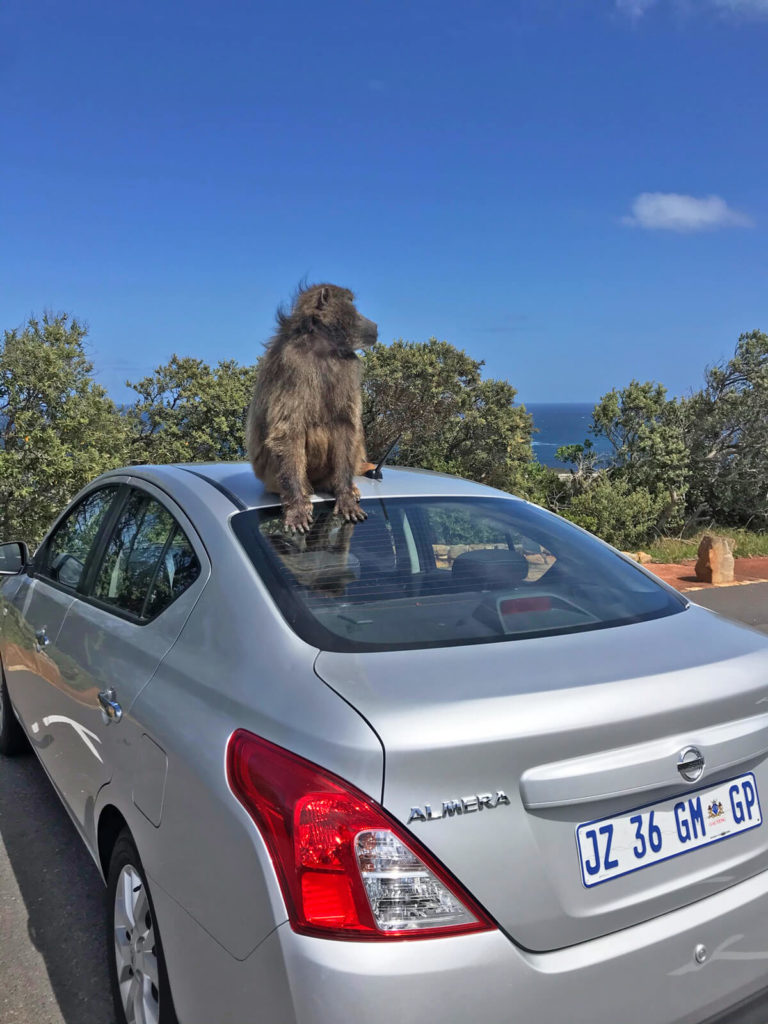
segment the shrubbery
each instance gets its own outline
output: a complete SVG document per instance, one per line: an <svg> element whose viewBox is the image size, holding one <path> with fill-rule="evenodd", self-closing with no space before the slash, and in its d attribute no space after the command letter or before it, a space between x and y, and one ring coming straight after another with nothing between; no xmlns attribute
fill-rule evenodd
<svg viewBox="0 0 768 1024"><path fill-rule="evenodd" d="M696 531L704 522L765 531L768 527L768 335L756 330L740 337L732 360L705 370L705 388L681 400L668 400L665 389L658 383L632 381L625 389L608 392L595 408L590 432L608 440L612 451L606 468L596 474L594 450L573 444L559 454L572 468L569 486L554 494L550 487L547 504L619 546L635 547L667 534L686 535Z"/></svg>
<svg viewBox="0 0 768 1024"><path fill-rule="evenodd" d="M77 491L98 474L129 459L129 434L127 424L103 388L92 380L93 366L84 352L85 327L65 316L46 316L40 321L31 318L22 329L5 332L0 355L0 539L37 541L55 516Z"/></svg>
<svg viewBox="0 0 768 1024"><path fill-rule="evenodd" d="M644 487L632 488L626 479L613 479L601 473L593 483L575 496L563 511L567 518L617 547L624 549L636 549L644 543L652 532L658 519L660 499L654 496Z"/></svg>
<svg viewBox="0 0 768 1024"><path fill-rule="evenodd" d="M669 400L662 384L635 381L602 397L593 414L591 433L610 442L610 458L599 459L590 438L558 452L571 471L560 474L534 461L531 443L533 423L509 382L482 377L482 364L443 340L377 345L363 356L363 413L369 458L378 459L394 444L389 461L464 476L517 494L560 513L621 548L636 548L663 534L692 532L707 521L768 530L768 335L755 330L740 337L732 360L706 370L704 389L682 400ZM159 462L233 460L244 458L243 420L258 368L223 360L213 368L201 360L176 356L133 385L136 401L119 410L94 379L84 346L85 327L64 315L48 316L5 334L0 355L0 537L37 541L56 513L82 485L102 471L132 461Z"/></svg>

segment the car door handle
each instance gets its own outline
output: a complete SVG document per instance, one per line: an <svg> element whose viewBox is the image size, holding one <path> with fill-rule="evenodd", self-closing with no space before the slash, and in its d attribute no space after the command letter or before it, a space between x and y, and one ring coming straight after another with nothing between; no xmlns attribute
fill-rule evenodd
<svg viewBox="0 0 768 1024"><path fill-rule="evenodd" d="M47 646L50 642L46 632L46 628L45 626L35 632L36 648L39 654L43 647Z"/></svg>
<svg viewBox="0 0 768 1024"><path fill-rule="evenodd" d="M98 700L102 711L102 715L105 725L111 721L119 722L122 717L122 709L116 698L116 694L115 689L111 688L98 693Z"/></svg>

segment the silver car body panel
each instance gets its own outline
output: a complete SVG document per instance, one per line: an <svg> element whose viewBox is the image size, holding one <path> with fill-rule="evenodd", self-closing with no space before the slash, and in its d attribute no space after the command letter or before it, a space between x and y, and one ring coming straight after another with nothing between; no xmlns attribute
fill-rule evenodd
<svg viewBox="0 0 768 1024"><path fill-rule="evenodd" d="M629 929L556 952L532 954L516 947L500 932L407 943L363 943L327 941L295 934L287 923L274 930L245 961L234 960L156 885L152 886L172 978L181 975L185 982L174 995L182 1024L262 1024L337 1024L341 1018L375 1023L439 1021L443 1024L561 1024L700 1024L759 994L763 1010L768 997L768 943L765 922L768 917L768 876L764 872L721 893ZM708 956L701 965L695 960L695 948L704 945ZM764 1020L753 1008L744 1024ZM728 1024L740 1024L742 1017L728 1018Z"/></svg>
<svg viewBox="0 0 768 1024"><path fill-rule="evenodd" d="M692 607L680 614L614 629L490 645L483 650L481 671L476 647L356 655L322 652L315 670L376 727L387 753L384 806L406 825L413 809L429 804L433 814L426 820L412 818L409 825L516 940L529 949L553 949L615 931L706 896L768 867L768 831L759 828L730 842L705 847L588 890L582 883L574 835L577 824L621 813L691 790L676 770L680 750L692 744L705 753L706 769L696 788L751 770L768 794L768 774L764 768L768 664L765 637L736 627L700 608ZM502 790L511 803L443 811L443 803Z"/></svg>
<svg viewBox="0 0 768 1024"><path fill-rule="evenodd" d="M316 652L291 635L282 638L286 625L262 616L259 624L245 630L238 610L254 602L234 588L231 593L205 592L187 623L182 636L132 710L135 719L168 754L168 768L162 824L158 834L157 860L154 847L144 861L148 872L235 957L244 959L276 924L263 871L254 871L254 849L263 845L250 817L230 793L223 767L228 738L236 727L248 729L329 768L380 801L384 757L379 739L357 712L315 677L311 669ZM167 858L168 850L195 849L195 857ZM279 921L287 915L280 899Z"/></svg>
<svg viewBox="0 0 768 1024"><path fill-rule="evenodd" d="M24 574L5 581L3 586L4 606L3 635L5 643L3 662L17 712L35 733L34 724L45 729L42 718L51 713L49 689L58 682L58 671L55 661L56 646L62 625L74 599L73 595L45 586ZM48 760L47 743L41 737L37 745L40 758L45 765Z"/></svg>
<svg viewBox="0 0 768 1024"><path fill-rule="evenodd" d="M0 648L12 703L97 862L100 826L118 813L133 833L151 884L181 1024L336 1023L340 1014L378 1021L440 1019L449 1024L550 1021L694 1024L768 985L768 854L765 827L588 890L581 885L575 849L576 824L687 791L675 768L680 749L693 744L706 756L704 784L749 770L767 794L768 640L695 608L659 620L567 636L465 647L357 655L320 652L300 639L282 616L228 522L239 509L275 505L246 465L137 467L103 476L97 483L129 481L162 499L189 533L204 569L196 585L158 617L155 639L139 647L148 627L126 623L37 580L10 577L1 584ZM224 769L227 740L239 728L248 729L347 779L407 824L413 808L503 791L510 801L407 825L500 922L499 931L407 942L356 943L310 938L292 932L270 855L249 814L231 794ZM501 495L489 488L437 474L386 469L384 481L358 480L363 498ZM97 735L104 768L61 764L70 755L52 729L44 744L35 730L53 686L59 712ZM124 698L122 722L95 726L91 696L110 682ZM49 665L72 658L81 683L57 686ZM50 644L38 651L34 633L45 624ZM693 960L699 943L711 953L702 965Z"/></svg>
<svg viewBox="0 0 768 1024"><path fill-rule="evenodd" d="M204 547L184 512L159 489L143 481L141 489L164 502L185 531L202 566L198 578L161 616L143 625L128 621L108 610L58 591L43 579L29 580L35 591L31 599L32 609L55 596L68 601L66 614L55 640L45 649L50 665L50 678L38 678L36 714L30 726L37 749L60 789L66 794L71 813L95 846L94 800L101 787L110 781L116 770L121 777L130 778L137 766L133 752L138 737L133 734L132 705L176 640L210 576L210 564ZM124 715L119 722L105 720L98 698L99 691L111 690ZM131 483L131 477L116 478L120 483Z"/></svg>

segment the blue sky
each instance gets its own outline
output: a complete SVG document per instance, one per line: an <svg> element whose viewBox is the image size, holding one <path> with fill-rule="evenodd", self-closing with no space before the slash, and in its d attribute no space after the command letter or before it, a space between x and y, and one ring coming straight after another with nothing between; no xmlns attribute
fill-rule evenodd
<svg viewBox="0 0 768 1024"><path fill-rule="evenodd" d="M271 331L275 308L304 276L351 286L364 313L379 322L381 339L443 337L485 362L487 373L509 379L523 402L590 401L633 378L662 380L677 395L700 385L704 366L731 354L740 331L768 328L768 0L375 0L263 3L197 0L119 4L55 0L6 0L0 15L0 328L16 327L32 312L63 309L87 321L98 378L123 402L125 377L137 379L174 353L253 362Z"/></svg>

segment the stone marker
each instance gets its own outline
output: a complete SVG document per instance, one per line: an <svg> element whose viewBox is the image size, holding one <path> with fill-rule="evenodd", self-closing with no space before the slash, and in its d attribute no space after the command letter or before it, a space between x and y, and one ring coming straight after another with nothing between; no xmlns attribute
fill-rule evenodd
<svg viewBox="0 0 768 1024"><path fill-rule="evenodd" d="M732 552L734 541L728 537L705 534L700 542L695 570L696 578L703 582L718 584L733 582L734 578L734 560Z"/></svg>

